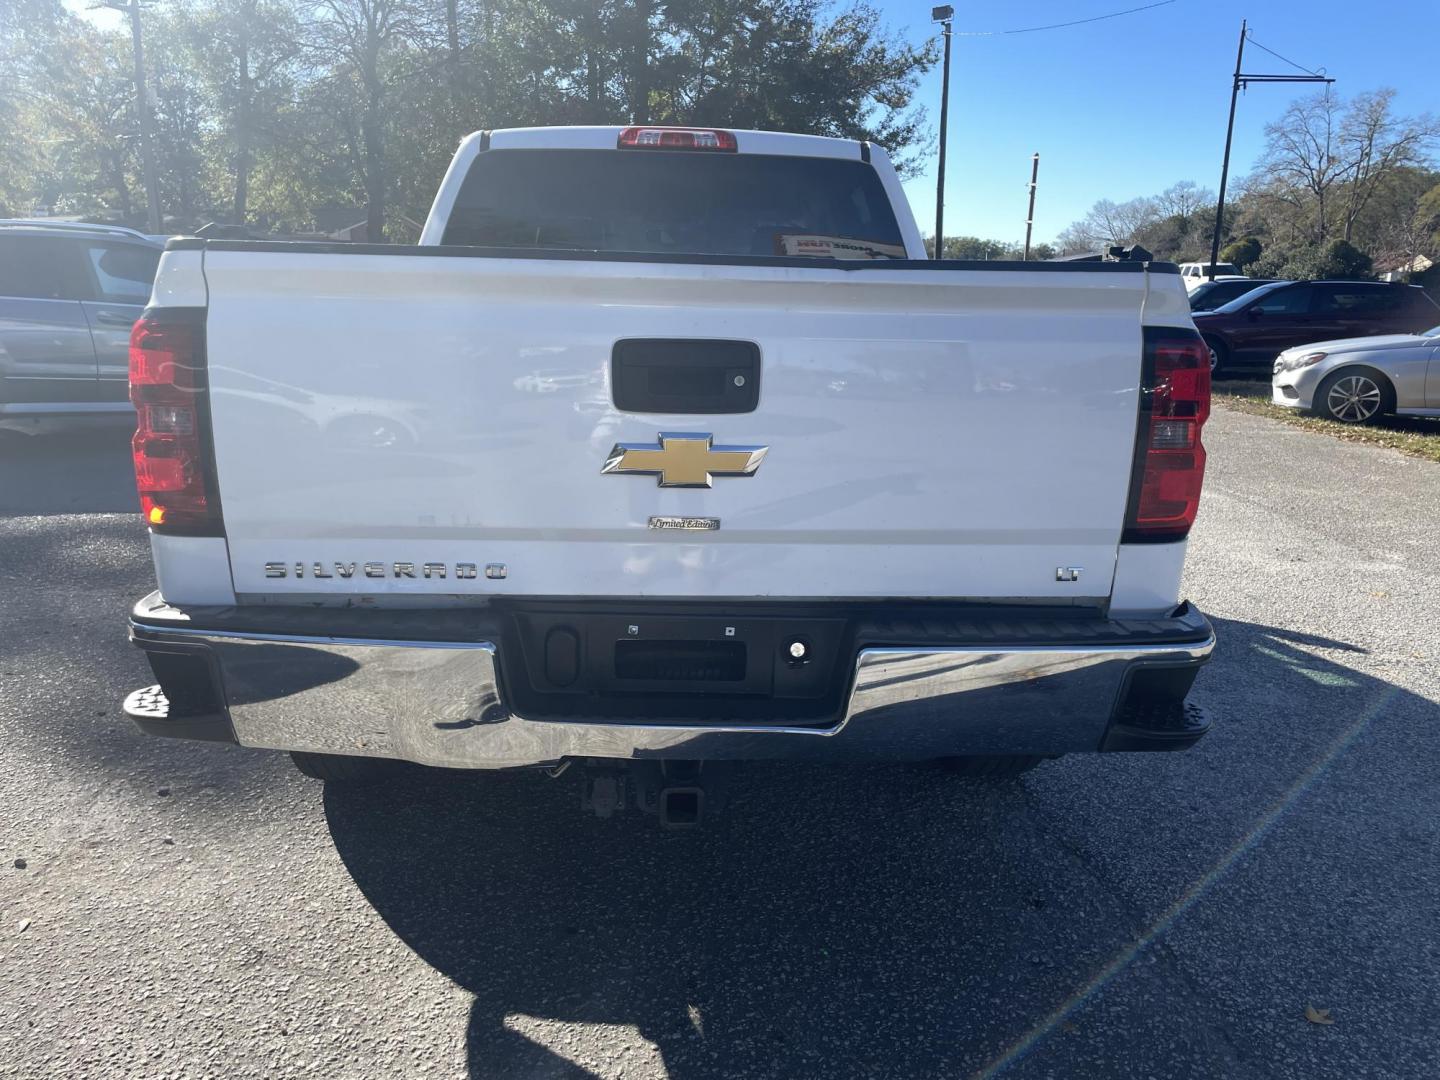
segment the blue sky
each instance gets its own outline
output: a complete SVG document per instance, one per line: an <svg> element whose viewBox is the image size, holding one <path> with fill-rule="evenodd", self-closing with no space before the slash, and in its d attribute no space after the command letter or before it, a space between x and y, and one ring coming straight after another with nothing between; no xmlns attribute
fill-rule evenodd
<svg viewBox="0 0 1440 1080"><path fill-rule="evenodd" d="M1440 110L1440 2L1429 0L1181 0L1154 9L1082 26L1025 34L962 38L960 31L996 31L1089 17L1140 5L1153 0L954 0L956 36L953 43L945 232L1008 241L1022 240L1031 154L1042 154L1034 237L1048 241L1100 198L1124 199L1154 193L1183 178L1217 188L1240 22L1248 17L1254 39L1308 68L1324 67L1342 96L1390 85L1397 91L1395 109L1406 114ZM1231 177L1247 172L1263 147L1264 126L1312 86L1278 84L1252 87L1238 102ZM929 33L930 0L876 0L894 29L917 41ZM933 158L923 174L905 185L923 232L934 231L935 182ZM938 131L940 74L937 66L919 89L933 129ZM1288 71L1284 63L1247 44L1245 69L1258 74Z"/></svg>

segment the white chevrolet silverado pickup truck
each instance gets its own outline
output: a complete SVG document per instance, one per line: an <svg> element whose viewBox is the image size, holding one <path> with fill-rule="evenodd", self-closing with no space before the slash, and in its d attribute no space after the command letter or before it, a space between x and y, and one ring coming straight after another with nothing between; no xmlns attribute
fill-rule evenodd
<svg viewBox="0 0 1440 1080"><path fill-rule="evenodd" d="M160 588L134 605L129 625L159 684L130 695L125 709L146 732L291 751L303 772L333 780L378 777L397 761L470 769L636 766L660 776L660 811L678 822L698 811L700 764L762 758L939 761L960 772L1007 774L1069 752L1184 749L1205 733L1206 716L1184 699L1214 640L1208 621L1179 595L1182 563L1201 488L1209 365L1174 266L1144 262L930 262L887 155L866 142L749 131L593 127L483 131L461 143L416 246L171 240L131 346L135 468Z"/></svg>

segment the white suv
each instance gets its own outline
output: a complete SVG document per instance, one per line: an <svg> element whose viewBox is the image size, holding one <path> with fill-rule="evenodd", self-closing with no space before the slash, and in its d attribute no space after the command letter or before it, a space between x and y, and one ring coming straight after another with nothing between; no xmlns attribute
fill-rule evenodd
<svg viewBox="0 0 1440 1080"><path fill-rule="evenodd" d="M1210 263L1200 262L1180 263L1179 268L1182 280L1188 293L1211 279L1207 272ZM1214 263L1215 276L1214 280L1232 280L1246 277L1231 263Z"/></svg>

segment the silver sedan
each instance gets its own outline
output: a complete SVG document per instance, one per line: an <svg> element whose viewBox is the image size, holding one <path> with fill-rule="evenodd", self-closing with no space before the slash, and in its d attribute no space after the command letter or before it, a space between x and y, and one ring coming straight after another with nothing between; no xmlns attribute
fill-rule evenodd
<svg viewBox="0 0 1440 1080"><path fill-rule="evenodd" d="M1315 343L1285 350L1275 360L1272 382L1272 403L1350 424L1370 423L1387 414L1440 417L1440 325L1421 334L1368 337Z"/></svg>

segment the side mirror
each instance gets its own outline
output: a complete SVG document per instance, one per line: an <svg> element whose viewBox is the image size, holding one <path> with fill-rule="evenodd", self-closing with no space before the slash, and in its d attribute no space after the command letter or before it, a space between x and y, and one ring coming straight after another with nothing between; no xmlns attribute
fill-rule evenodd
<svg viewBox="0 0 1440 1080"><path fill-rule="evenodd" d="M1263 309L1258 306L1253 306L1245 310L1246 312L1247 319L1254 321L1258 319L1264 313Z"/></svg>

